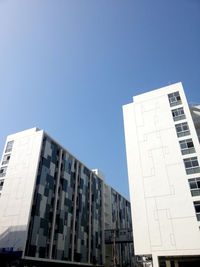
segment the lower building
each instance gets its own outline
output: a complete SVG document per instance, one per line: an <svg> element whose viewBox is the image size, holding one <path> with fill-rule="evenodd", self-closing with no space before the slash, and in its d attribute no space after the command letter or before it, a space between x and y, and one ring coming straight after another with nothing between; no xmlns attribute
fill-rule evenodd
<svg viewBox="0 0 200 267"><path fill-rule="evenodd" d="M106 186L103 175L97 170L91 170L43 131L36 128L28 130L11 135L7 137L0 168L0 203L1 207L0 212L0 257L5 258L7 260L13 258L30 265L64 263L69 265L90 266L104 266L106 257L105 256L104 227L106 206L104 190ZM121 223L120 227L125 226L131 227L130 214L130 206L124 198L122 202L117 202L124 211L120 210L121 214L125 212L129 215L125 217L116 218L117 223ZM123 254L127 249L123 250L123 245L120 248L121 258L117 261L122 267L123 259ZM111 200L113 197L113 189L111 189L110 194ZM112 199L113 206L115 201Z"/></svg>

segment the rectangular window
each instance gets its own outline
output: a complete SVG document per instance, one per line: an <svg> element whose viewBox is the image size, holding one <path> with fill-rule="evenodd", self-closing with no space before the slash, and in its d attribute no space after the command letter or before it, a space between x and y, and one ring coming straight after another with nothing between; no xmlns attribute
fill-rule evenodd
<svg viewBox="0 0 200 267"><path fill-rule="evenodd" d="M192 157L190 158L184 159L184 163L186 171L187 174L191 174L198 173L200 172L199 164L197 158L198 157Z"/></svg>
<svg viewBox="0 0 200 267"><path fill-rule="evenodd" d="M181 104L182 104L182 102L178 91L170 94L168 94L168 98L169 100L170 106L175 106Z"/></svg>
<svg viewBox="0 0 200 267"><path fill-rule="evenodd" d="M8 155L4 155L2 163L2 165L8 164L8 163L10 159L10 154L6 154Z"/></svg>
<svg viewBox="0 0 200 267"><path fill-rule="evenodd" d="M181 120L186 118L184 112L183 108L181 107L182 108L178 108L171 111L172 113L172 114L174 121L176 121Z"/></svg>
<svg viewBox="0 0 200 267"><path fill-rule="evenodd" d="M193 196L199 196L200 194L200 178L192 178L194 179L190 179L188 180L190 188L191 194Z"/></svg>
<svg viewBox="0 0 200 267"><path fill-rule="evenodd" d="M176 124L175 126L178 138L179 137L190 135L190 132L187 122L183 122L185 123Z"/></svg>
<svg viewBox="0 0 200 267"><path fill-rule="evenodd" d="M14 141L9 141L7 144L5 152L6 153L11 151L13 146Z"/></svg>
<svg viewBox="0 0 200 267"><path fill-rule="evenodd" d="M2 190L4 182L3 178L1 181L0 179L0 192Z"/></svg>
<svg viewBox="0 0 200 267"><path fill-rule="evenodd" d="M197 220L200 221L200 201L195 201L193 202L196 214Z"/></svg>
<svg viewBox="0 0 200 267"><path fill-rule="evenodd" d="M194 153L195 153L195 150L193 142L191 138L189 139L188 139L180 141L179 142L182 154L183 155Z"/></svg>
<svg viewBox="0 0 200 267"><path fill-rule="evenodd" d="M4 167L0 168L0 177L4 177L6 174L7 167Z"/></svg>

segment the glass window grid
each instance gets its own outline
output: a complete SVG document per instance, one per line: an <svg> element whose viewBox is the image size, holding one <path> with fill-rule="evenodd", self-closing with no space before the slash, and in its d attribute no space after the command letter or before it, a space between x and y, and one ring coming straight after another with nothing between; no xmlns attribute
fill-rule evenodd
<svg viewBox="0 0 200 267"><path fill-rule="evenodd" d="M178 108L171 111L172 113L172 114L174 121L176 121L181 120L186 118L184 112L183 107L179 108Z"/></svg>
<svg viewBox="0 0 200 267"><path fill-rule="evenodd" d="M9 141L7 144L5 152L6 153L11 151L13 146L14 141Z"/></svg>
<svg viewBox="0 0 200 267"><path fill-rule="evenodd" d="M197 220L200 221L200 201L195 201L193 202L196 214Z"/></svg>
<svg viewBox="0 0 200 267"><path fill-rule="evenodd" d="M4 179L0 180L0 192L2 190L4 182Z"/></svg>
<svg viewBox="0 0 200 267"><path fill-rule="evenodd" d="M6 174L7 167L2 167L0 170L0 177L4 177Z"/></svg>
<svg viewBox="0 0 200 267"><path fill-rule="evenodd" d="M175 126L177 134L178 137L182 137L185 136L190 135L190 132L187 122L182 122L184 123L176 124Z"/></svg>
<svg viewBox="0 0 200 267"><path fill-rule="evenodd" d="M197 219L199 222L200 220L200 213L196 213Z"/></svg>
<svg viewBox="0 0 200 267"><path fill-rule="evenodd" d="M196 152L194 146L192 139L190 138L191 139L187 139L185 140L179 141L180 146L182 155L184 155L194 153Z"/></svg>
<svg viewBox="0 0 200 267"><path fill-rule="evenodd" d="M182 103L179 92L178 91L170 94L168 94L168 96L169 102L171 107L174 106L181 104L182 104Z"/></svg>
<svg viewBox="0 0 200 267"><path fill-rule="evenodd" d="M193 157L185 159L184 158L184 163L187 175L188 174L199 173L200 171L199 164L197 158L198 157Z"/></svg>
<svg viewBox="0 0 200 267"><path fill-rule="evenodd" d="M8 163L10 159L10 154L5 154L7 155L4 155L2 163L2 165L8 164Z"/></svg>
<svg viewBox="0 0 200 267"><path fill-rule="evenodd" d="M199 196L200 194L200 178L193 178L188 180L190 188L191 194L193 196Z"/></svg>

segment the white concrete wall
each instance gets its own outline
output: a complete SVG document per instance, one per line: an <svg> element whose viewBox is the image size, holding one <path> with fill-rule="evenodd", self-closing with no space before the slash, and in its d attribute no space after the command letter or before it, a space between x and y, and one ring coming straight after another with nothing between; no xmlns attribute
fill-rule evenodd
<svg viewBox="0 0 200 267"><path fill-rule="evenodd" d="M161 255L196 255L200 254L200 232L199 230L200 222L197 221L193 204L193 200L200 200L200 197L192 197L187 179L200 176L199 174L195 174L187 175L184 167L183 158L197 156L200 164L200 148L199 143L187 102L181 83L178 83L134 97L134 102L123 107L127 159L133 226L134 242L136 255L148 255L152 253L153 257ZM192 138L197 153L182 156L179 145L179 141L188 138ZM192 135L178 138L175 129L175 124L187 121ZM171 108L168 99L168 93L179 91L182 101L182 105ZM174 122L172 117L171 110L183 106L186 116L185 120Z"/></svg>
<svg viewBox="0 0 200 267"><path fill-rule="evenodd" d="M6 147L7 142L14 140L12 151L10 152L11 156L8 165L3 188L1 192L0 205L0 248L9 248L13 247L14 250L23 250L25 245L29 214L31 210L31 205L33 194L34 185L36 180L37 169L38 165L40 152L43 136L43 132L34 128L8 136L6 142L3 155Z"/></svg>

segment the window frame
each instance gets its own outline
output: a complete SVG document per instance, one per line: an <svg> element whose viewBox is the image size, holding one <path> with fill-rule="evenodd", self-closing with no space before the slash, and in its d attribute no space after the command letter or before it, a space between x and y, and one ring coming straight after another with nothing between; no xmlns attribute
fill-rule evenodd
<svg viewBox="0 0 200 267"><path fill-rule="evenodd" d="M181 108L178 108L171 110L172 116L174 121L176 121L181 120L186 118L185 113L183 107L179 107Z"/></svg>
<svg viewBox="0 0 200 267"><path fill-rule="evenodd" d="M2 190L4 183L5 180L4 179L0 179L0 192Z"/></svg>
<svg viewBox="0 0 200 267"><path fill-rule="evenodd" d="M179 143L182 155L184 155L194 153L196 152L192 138L187 138L189 139L180 140ZM187 144L192 143L193 146L190 146ZM181 146L184 144L185 144L185 148Z"/></svg>
<svg viewBox="0 0 200 267"><path fill-rule="evenodd" d="M181 122L183 123L175 124L175 127L178 138L179 137L190 135L190 131L189 126L187 122ZM178 126L179 127L181 128L181 131L177 131ZM184 131L184 126L187 126L187 129L185 130Z"/></svg>
<svg viewBox="0 0 200 267"><path fill-rule="evenodd" d="M183 159L186 172L188 174L200 173L200 169L198 159L197 157L189 157L191 158L187 158ZM192 166L187 166L189 164Z"/></svg>
<svg viewBox="0 0 200 267"><path fill-rule="evenodd" d="M10 141L8 141L6 146L5 153L12 151L13 146L14 142L14 140Z"/></svg>
<svg viewBox="0 0 200 267"><path fill-rule="evenodd" d="M198 178L194 178L188 179L188 181L189 185L191 194L193 196L199 196L200 194L200 177L196 177Z"/></svg>
<svg viewBox="0 0 200 267"><path fill-rule="evenodd" d="M168 98L170 105L171 106L175 106L181 104L182 104L181 98L179 92L180 91L178 91L168 94ZM174 101L171 100L175 99L174 100Z"/></svg>
<svg viewBox="0 0 200 267"><path fill-rule="evenodd" d="M2 165L8 164L8 163L10 160L11 154L5 154L2 161ZM9 157L9 158L8 159L8 157Z"/></svg>
<svg viewBox="0 0 200 267"><path fill-rule="evenodd" d="M7 166L3 166L5 167L1 167L0 170L0 177L4 177L6 174L7 170ZM2 170L3 170L3 171L2 172ZM4 172L4 170L5 170L5 171Z"/></svg>
<svg viewBox="0 0 200 267"><path fill-rule="evenodd" d="M200 221L200 201L194 201L193 203L196 215L198 221ZM196 209L199 208L199 211Z"/></svg>

